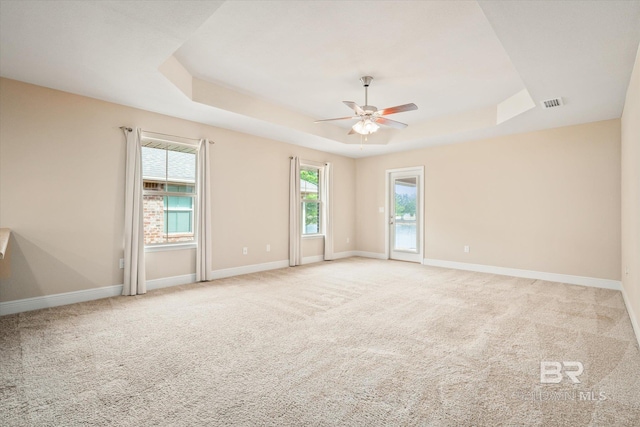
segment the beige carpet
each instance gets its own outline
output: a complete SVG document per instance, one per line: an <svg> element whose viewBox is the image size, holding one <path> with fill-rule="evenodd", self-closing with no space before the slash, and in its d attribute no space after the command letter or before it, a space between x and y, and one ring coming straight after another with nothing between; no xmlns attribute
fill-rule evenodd
<svg viewBox="0 0 640 427"><path fill-rule="evenodd" d="M154 291L140 297L119 297L0 318L0 425L5 426L369 426L558 425L640 426L640 354L620 292L615 291L428 267L406 263L355 258ZM540 383L540 361L580 361L585 368L576 385L566 375L558 385Z"/></svg>

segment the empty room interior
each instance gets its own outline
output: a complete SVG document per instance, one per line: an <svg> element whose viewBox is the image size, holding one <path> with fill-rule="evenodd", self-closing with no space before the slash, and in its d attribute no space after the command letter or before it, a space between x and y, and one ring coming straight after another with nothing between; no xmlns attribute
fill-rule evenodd
<svg viewBox="0 0 640 427"><path fill-rule="evenodd" d="M563 426L639 426L640 415L640 1L0 1L0 424L4 426L232 426Z"/></svg>

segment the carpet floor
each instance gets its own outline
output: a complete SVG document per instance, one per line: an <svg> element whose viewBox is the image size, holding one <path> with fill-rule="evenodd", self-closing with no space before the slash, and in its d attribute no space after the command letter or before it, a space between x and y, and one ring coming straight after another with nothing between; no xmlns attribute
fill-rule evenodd
<svg viewBox="0 0 640 427"><path fill-rule="evenodd" d="M617 291L362 258L352 258L152 291L138 297L118 297L0 317L0 426L516 426L640 426L640 353L621 294ZM541 362L557 363L564 371L543 376L546 381L555 378L559 383L541 383Z"/></svg>

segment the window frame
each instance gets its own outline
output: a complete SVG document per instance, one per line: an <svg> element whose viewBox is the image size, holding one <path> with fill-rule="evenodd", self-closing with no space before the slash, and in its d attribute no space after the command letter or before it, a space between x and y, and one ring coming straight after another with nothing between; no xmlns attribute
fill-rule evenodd
<svg viewBox="0 0 640 427"><path fill-rule="evenodd" d="M163 232L166 227L166 236L185 234L193 234L193 240L184 242L167 242L144 244L145 252L153 252L182 249L189 249L197 247L197 211L196 207L198 195L198 187L197 183L198 175L198 164L197 160L199 144L190 142L185 138L163 136L162 139L147 135L143 132L141 139L142 147L154 148L164 150L166 154L166 159L165 174L168 174L169 166L168 151L183 152L189 152L194 154L194 158L195 166L194 170L195 174L193 182L188 181L170 180L167 175L164 181L156 179L143 179L143 196L158 196L163 197L163 207L162 211L163 221ZM188 233L170 233L164 218L167 213L176 210L168 207L168 199L164 198L173 197L187 197L192 198L191 209L184 209L191 212L191 224L192 232ZM193 186L193 192L187 192L167 191L166 189L175 185ZM157 183L164 186L165 190L158 190L144 189L145 182ZM141 158L141 162L145 161Z"/></svg>
<svg viewBox="0 0 640 427"><path fill-rule="evenodd" d="M324 217L324 192L322 188L324 182L325 164L317 162L305 160L300 160L300 173L304 170L318 170L317 199L305 199L301 191L300 196L300 232L303 239L324 238L326 233L326 220ZM305 211L304 207L305 203L313 203L318 205L318 232L313 234L305 233ZM301 174L299 179L302 180Z"/></svg>

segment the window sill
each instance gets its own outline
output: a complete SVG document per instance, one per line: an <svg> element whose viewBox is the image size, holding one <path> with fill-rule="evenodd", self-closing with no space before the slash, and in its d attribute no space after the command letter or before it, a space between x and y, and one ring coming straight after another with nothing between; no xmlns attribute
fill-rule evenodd
<svg viewBox="0 0 640 427"><path fill-rule="evenodd" d="M317 239L326 237L323 235L325 234L314 234L310 235L302 235L302 238L305 239Z"/></svg>
<svg viewBox="0 0 640 427"><path fill-rule="evenodd" d="M182 243L162 244L149 246L145 246L145 253L160 252L165 251L180 250L193 249L197 248L197 243L193 242L189 242L187 243Z"/></svg>

